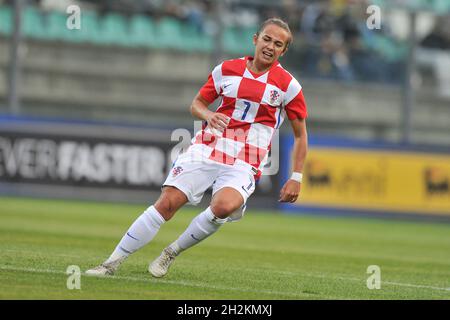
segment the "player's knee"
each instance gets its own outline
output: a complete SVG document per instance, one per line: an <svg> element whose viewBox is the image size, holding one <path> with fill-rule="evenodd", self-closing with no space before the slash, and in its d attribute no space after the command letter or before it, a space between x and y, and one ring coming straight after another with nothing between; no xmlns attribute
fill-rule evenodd
<svg viewBox="0 0 450 320"><path fill-rule="evenodd" d="M156 209L162 216L166 221L170 220L173 216L174 215L176 210L173 205L171 201L168 197L160 197L154 205Z"/></svg>
<svg viewBox="0 0 450 320"><path fill-rule="evenodd" d="M220 200L218 201L214 201L211 205L211 210L217 218L223 219L226 218L234 212L237 208L235 204L229 201Z"/></svg>

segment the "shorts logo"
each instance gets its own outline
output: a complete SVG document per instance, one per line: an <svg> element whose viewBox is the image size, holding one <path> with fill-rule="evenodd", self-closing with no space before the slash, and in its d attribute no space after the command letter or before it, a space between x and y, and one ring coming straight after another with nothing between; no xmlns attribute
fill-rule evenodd
<svg viewBox="0 0 450 320"><path fill-rule="evenodd" d="M246 186L241 186L242 190L248 195L249 195L249 193L245 187Z"/></svg>
<svg viewBox="0 0 450 320"><path fill-rule="evenodd" d="M184 169L180 166L176 166L178 167L174 167L172 170L172 177L175 177L180 174L183 170Z"/></svg>
<svg viewBox="0 0 450 320"><path fill-rule="evenodd" d="M271 90L269 94L269 104L272 105L279 104L280 93L276 90Z"/></svg>

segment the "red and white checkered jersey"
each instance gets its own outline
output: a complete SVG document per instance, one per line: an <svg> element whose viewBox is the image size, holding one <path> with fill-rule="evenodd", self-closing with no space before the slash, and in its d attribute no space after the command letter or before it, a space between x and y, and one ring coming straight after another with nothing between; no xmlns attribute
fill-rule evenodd
<svg viewBox="0 0 450 320"><path fill-rule="evenodd" d="M266 72L262 74L255 74L247 68L247 61L253 57L245 57L237 59L225 61L214 68L207 81L198 93L211 104L220 96L221 102L216 112L227 115L230 119L227 128L223 133L213 130L205 123L202 130L198 132L193 140L193 148L200 147L202 157L230 165L241 165L248 168L252 168L255 175L259 176L266 162L274 133L280 126L287 115L290 120L307 117L307 109L301 86L298 81L277 62Z"/></svg>

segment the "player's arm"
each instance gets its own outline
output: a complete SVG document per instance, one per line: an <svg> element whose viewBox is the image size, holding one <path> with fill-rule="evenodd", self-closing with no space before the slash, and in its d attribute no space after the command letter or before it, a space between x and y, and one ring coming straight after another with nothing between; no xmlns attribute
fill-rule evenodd
<svg viewBox="0 0 450 320"><path fill-rule="evenodd" d="M207 121L208 125L222 132L225 130L229 121L229 117L223 114L214 112L208 109L210 103L198 93L195 97L191 105L190 110L192 115L197 118L202 120Z"/></svg>
<svg viewBox="0 0 450 320"><path fill-rule="evenodd" d="M297 118L290 121L293 130L294 136L294 144L292 153L293 167L293 172L297 172L302 173L308 149L308 145L306 123L306 119ZM280 192L280 202L291 202L291 203L296 201L300 192L301 183L296 181L292 179L289 179L282 188Z"/></svg>

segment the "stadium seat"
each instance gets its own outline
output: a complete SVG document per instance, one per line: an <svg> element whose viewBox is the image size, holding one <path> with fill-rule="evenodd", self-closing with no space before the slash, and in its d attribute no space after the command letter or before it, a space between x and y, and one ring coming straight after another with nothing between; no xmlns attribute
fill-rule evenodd
<svg viewBox="0 0 450 320"><path fill-rule="evenodd" d="M166 48L177 49L181 49L181 50L185 49L183 46L183 41L181 33L181 23L177 20L173 18L162 18L156 25L156 34L158 42L162 47Z"/></svg>
<svg viewBox="0 0 450 320"><path fill-rule="evenodd" d="M79 33L80 41L92 43L97 44L101 43L101 36L100 32L99 19L97 13L94 11L83 11L81 15L81 29L75 32Z"/></svg>
<svg viewBox="0 0 450 320"><path fill-rule="evenodd" d="M4 34L7 35L11 34L13 21L12 12L11 8L6 6L0 6L0 34Z"/></svg>
<svg viewBox="0 0 450 320"><path fill-rule="evenodd" d="M377 35L373 38L372 48L376 50L381 53L384 58L388 61L398 61L404 58L407 53L407 49L405 45L397 42L390 38L385 36Z"/></svg>
<svg viewBox="0 0 450 320"><path fill-rule="evenodd" d="M154 47L159 47L159 43L157 41L155 34L155 26L151 18L141 15L137 15L132 18L130 24L130 43L135 46Z"/></svg>
<svg viewBox="0 0 450 320"><path fill-rule="evenodd" d="M130 46L131 42L129 38L128 26L127 21L125 17L119 14L115 13L109 13L102 18L100 22L100 33L101 35L100 42L104 44L110 44L126 46Z"/></svg>
<svg viewBox="0 0 450 320"><path fill-rule="evenodd" d="M188 23L184 25L183 24L181 33L182 37L182 46L184 50L191 51L210 52L213 47L212 38L206 34L200 31L194 26Z"/></svg>
<svg viewBox="0 0 450 320"><path fill-rule="evenodd" d="M214 46L214 42L213 37L205 33L200 35L200 42L198 47L199 51L204 52L212 52Z"/></svg>
<svg viewBox="0 0 450 320"><path fill-rule="evenodd" d="M435 13L444 15L450 13L450 2L447 0L409 0L404 3L405 7L413 8L430 10L435 12ZM387 0L372 0L373 4L380 6L384 8L389 8L392 4Z"/></svg>
<svg viewBox="0 0 450 320"><path fill-rule="evenodd" d="M257 31L257 26L251 26L247 27L244 27L239 30L239 40L242 46L242 52L245 54L249 54L253 53L254 49L254 46L252 41L253 37L253 36Z"/></svg>
<svg viewBox="0 0 450 320"><path fill-rule="evenodd" d="M72 42L76 40L73 32L67 28L67 16L63 13L54 11L47 14L47 39L52 40L60 40Z"/></svg>
<svg viewBox="0 0 450 320"><path fill-rule="evenodd" d="M434 0L433 5L437 13L442 14L449 14L450 12L450 1L446 0Z"/></svg>
<svg viewBox="0 0 450 320"><path fill-rule="evenodd" d="M241 54L242 52L240 43L241 39L239 39L239 33L236 29L236 27L227 27L223 32L222 42L224 50L229 53L232 54Z"/></svg>
<svg viewBox="0 0 450 320"><path fill-rule="evenodd" d="M27 6L23 12L22 27L22 31L25 37L28 37L40 39L47 39L47 34L42 13L34 7Z"/></svg>

